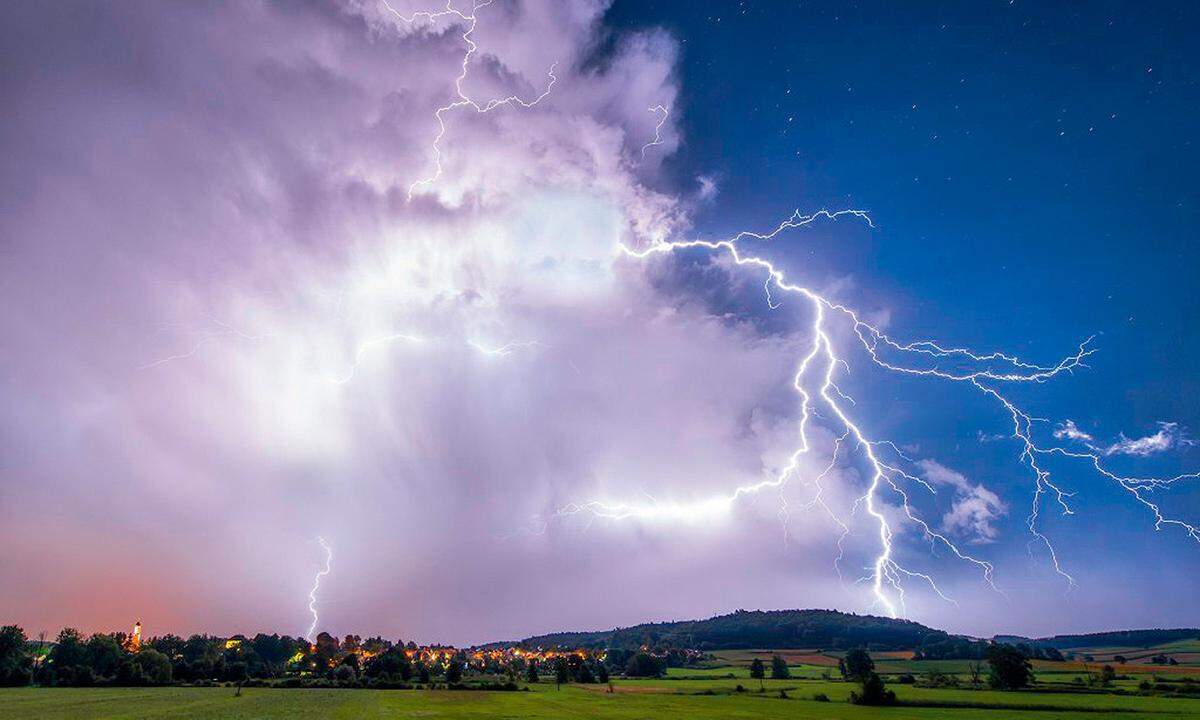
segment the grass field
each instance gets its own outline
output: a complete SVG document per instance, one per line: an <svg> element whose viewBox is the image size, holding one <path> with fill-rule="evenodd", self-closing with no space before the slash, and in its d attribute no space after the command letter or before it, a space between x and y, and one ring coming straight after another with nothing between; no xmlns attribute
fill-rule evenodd
<svg viewBox="0 0 1200 720"><path fill-rule="evenodd" d="M1027 718L1031 720L1071 719L1200 717L1200 700L1132 696L1065 694L1048 692L1004 693L986 690L927 689L894 685L901 702L928 704L920 707L862 708L845 702L852 685L816 680L765 681L766 692L758 693L757 681L720 679L619 680L612 695L602 686L564 686L560 692L551 684L533 685L530 692L246 688L238 698L233 688L34 688L0 689L0 720L31 718L51 720L97 720L177 718L212 718L216 720L382 718L609 718L626 720L658 718L783 718L806 719L875 718ZM833 702L814 702L812 695L823 691ZM743 684L747 692L735 692L737 683ZM780 689L790 696L781 700Z"/></svg>
<svg viewBox="0 0 1200 720"><path fill-rule="evenodd" d="M235 720L389 718L610 718L614 720L738 718L813 720L863 718L927 719L931 720L1012 718L1039 720L1117 718L1200 718L1200 699L1139 695L1136 688L1143 679L1200 677L1200 666L1161 667L1132 662L1118 668L1119 677L1112 689L1125 693L1087 692L1073 681L1087 672L1082 662L1033 662L1039 685L1033 690L1012 693L972 688L966 683L968 660L914 661L907 653L877 653L873 659L896 693L901 706L870 709L849 704L848 693L857 686L829 678L837 676L838 653L809 649L720 651L703 667L671 668L663 679L616 680L611 694L604 685L568 685L559 690L547 682L531 685L528 692L421 690L312 689L243 688L240 698L232 687L96 688L0 688L0 720L35 718L49 720L118 720L184 718ZM774 653L787 658L793 678L760 682L749 677L749 665L756 657L768 664ZM1186 641L1159 648L1093 648L1085 650L1099 658L1129 650L1128 657L1168 650L1180 655L1196 650L1196 641ZM910 673L921 679L933 672L955 675L964 682L958 687L922 687L894 682L899 673ZM819 693L829 697L829 703L813 699ZM1087 666L1094 672L1100 663Z"/></svg>

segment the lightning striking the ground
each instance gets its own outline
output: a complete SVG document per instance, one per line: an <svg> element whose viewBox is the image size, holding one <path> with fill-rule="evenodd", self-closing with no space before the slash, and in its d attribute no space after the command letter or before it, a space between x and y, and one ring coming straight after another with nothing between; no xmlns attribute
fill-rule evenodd
<svg viewBox="0 0 1200 720"><path fill-rule="evenodd" d="M320 587L321 579L329 574L331 570L332 554L332 548L323 537L318 537L317 541L325 553L325 563L324 568L318 571L314 577L313 585L309 593L308 609L312 617L312 621L305 635L306 639L311 643L319 621L319 616L317 608L317 593Z"/></svg>
<svg viewBox="0 0 1200 720"><path fill-rule="evenodd" d="M727 513L740 498L770 489L782 490L813 446L809 431L818 406L825 409L841 432L827 467L811 481L817 492L803 507L819 506L841 530L835 567L842 561L843 542L850 534L850 525L824 502L822 482L837 464L842 447L857 451L869 474L866 490L853 504L852 514L862 507L875 525L879 549L864 580L870 584L874 605L894 617L905 614L905 580L919 580L939 597L952 603L931 575L902 566L896 556L894 520L888 520L889 500L897 505L902 521L913 524L933 548L942 547L959 560L978 569L984 582L996 592L993 564L969 554L914 513L904 482L934 494L935 489L927 482L897 466L908 459L893 442L873 439L847 407L855 404L835 383L840 369L849 372L849 364L838 352L829 331L831 322L844 321L872 361L883 370L968 385L996 401L1013 422L1011 437L1021 446L1019 461L1033 473L1034 491L1026 526L1032 538L1046 550L1054 569L1073 588L1076 580L1064 569L1054 544L1040 529L1039 520L1047 496L1062 514L1071 515L1070 494L1054 481L1040 459L1055 455L1087 462L1098 474L1119 485L1152 513L1156 529L1174 525L1200 543L1198 527L1167 515L1148 495L1155 490L1200 477L1200 472L1168 478L1123 478L1104 467L1100 454L1038 443L1033 428L1035 420L999 390L1006 385L1043 382L1085 366L1084 360L1095 352L1089 337L1074 352L1053 365L1038 365L1001 352L980 353L964 348L943 346L932 340L897 342L850 308L788 279L783 271L770 261L744 251L738 243L745 239L770 240L786 229L806 226L818 219L857 218L871 224L868 214L861 210L821 211L808 216L797 211L769 233L743 232L723 240L659 240L639 249L620 244L620 253L637 260L688 250L704 250L726 255L737 266L764 272L767 301L772 309L781 306L771 292L803 298L811 308L810 346L799 362L792 383L800 402L798 445L783 468L773 476L717 496L692 502L593 501L569 504L556 513L560 516L584 513L612 520L699 522L715 513ZM885 452L901 458L894 463L883 456ZM785 501L780 509L786 523L788 509Z"/></svg>
<svg viewBox="0 0 1200 720"><path fill-rule="evenodd" d="M1000 594L992 563L970 553L919 515L911 493L937 494L934 485L904 467L914 464L894 442L872 436L868 419L857 418L856 402L837 383L850 372L850 362L834 341L835 329L846 331L873 364L886 372L964 385L995 402L1011 424L1009 436L1019 447L1018 461L1032 476L1032 498L1026 522L1033 552L1036 547L1070 588L1076 584L1040 521L1047 507L1067 516L1073 515L1072 496L1047 469L1050 457L1078 461L1129 494L1153 516L1155 529L1172 526L1200 544L1200 528L1164 512L1153 493L1200 477L1200 472L1161 479L1119 476L1104 465L1105 449L1084 442L1084 450L1039 441L1035 418L1017 406L1005 389L1017 385L1036 385L1085 367L1085 360L1096 351L1090 337L1058 362L1043 366L1004 352L981 352L928 340L897 341L849 307L790 279L777 265L742 248L745 241L770 242L789 230L802 228L821 220L857 219L874 228L867 211L853 209L802 214L798 209L767 232L743 231L725 239L655 240L640 248L618 243L618 254L636 262L684 251L703 251L723 256L740 268L762 273L766 304L776 310L790 297L801 300L811 315L806 344L790 383L800 403L796 445L781 468L764 478L707 498L690 501L661 500L645 492L645 500L593 500L568 504L554 514L559 517L583 514L607 520L699 524L728 513L745 498L772 491L778 493L785 540L791 511L783 492L798 478L813 493L798 509L819 509L839 532L834 566L840 576L854 516L861 511L868 519L876 551L861 581L871 587L872 606L894 617L905 615L905 596L909 582L924 584L939 598L954 603L931 574L901 564L896 535L914 528L933 550L946 552L977 574L988 587ZM450 101L434 110L437 129L430 144L432 172L408 185L408 200L443 177L443 147L449 115L466 107L481 115L503 107L533 108L549 96L558 81L553 63L547 71L545 88L530 100L515 94L485 101L473 99L464 88L478 46L473 38L479 14L492 0L476 1L467 12L447 1L444 9L404 14L383 0L382 4L397 21L411 27L434 25L444 20L460 26L464 48ZM849 517L839 514L825 498L830 476L839 468L856 464L865 470L865 486L850 506ZM360 342L344 371L323 378L339 386L352 382L367 356L395 343L425 344L427 337L396 331ZM828 462L809 478L803 461L820 451L811 429L819 421L836 436ZM472 339L459 339L484 356L502 357L540 344L536 341L513 341L494 346ZM325 569L316 574L309 596L310 640L318 621L316 596L322 578L329 573L333 551L322 537L317 540L326 553ZM147 368L195 355L210 339L231 335L260 340L220 323L220 330L204 334L190 351L147 364ZM659 116L652 139L640 147L640 157L663 142L663 130L672 113L661 103L647 109ZM1086 437L1072 426L1054 439L1068 441Z"/></svg>

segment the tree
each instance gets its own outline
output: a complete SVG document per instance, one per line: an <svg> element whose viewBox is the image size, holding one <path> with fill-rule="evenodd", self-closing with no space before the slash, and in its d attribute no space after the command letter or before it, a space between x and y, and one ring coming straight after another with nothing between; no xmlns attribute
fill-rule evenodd
<svg viewBox="0 0 1200 720"><path fill-rule="evenodd" d="M760 689L764 689L765 667L763 661L759 658L755 658L750 665L750 676L751 678L760 680Z"/></svg>
<svg viewBox="0 0 1200 720"><path fill-rule="evenodd" d="M170 683L172 679L172 663L164 654L151 648L144 648L135 655L136 664L140 667L144 681L150 684L161 685Z"/></svg>
<svg viewBox="0 0 1200 720"><path fill-rule="evenodd" d="M853 704L874 706L885 705L891 705L895 703L895 693L887 689L881 677L873 671L869 671L861 681L862 693L851 692L850 700Z"/></svg>
<svg viewBox="0 0 1200 720"><path fill-rule="evenodd" d="M863 648L855 648L848 651L839 662L839 669L845 679L861 682L867 679L874 670L874 663L869 654Z"/></svg>
<svg viewBox="0 0 1200 720"><path fill-rule="evenodd" d="M357 678L357 674L353 666L346 664L340 664L333 672L333 677L339 684L349 684L354 682Z"/></svg>
<svg viewBox="0 0 1200 720"><path fill-rule="evenodd" d="M96 676L103 677L110 677L114 676L121 662L125 657L126 653L114 636L106 634L95 634L86 642L86 649L88 664Z"/></svg>
<svg viewBox="0 0 1200 720"><path fill-rule="evenodd" d="M226 663L223 675L224 680L241 684L249 678L249 665L246 661L237 660L237 661Z"/></svg>
<svg viewBox="0 0 1200 720"><path fill-rule="evenodd" d="M592 684L597 681L589 663L585 662L580 665L576 676L578 683Z"/></svg>
<svg viewBox="0 0 1200 720"><path fill-rule="evenodd" d="M86 663L86 650L82 636L78 631L72 628L64 628L57 637L55 646L50 653L50 660L60 674L66 668L72 668Z"/></svg>
<svg viewBox="0 0 1200 720"><path fill-rule="evenodd" d="M1020 689L1033 683L1034 679L1031 665L1027 656L1018 649L1010 645L994 644L989 648L987 661L990 667L989 678L989 684L993 687L999 689Z"/></svg>
<svg viewBox="0 0 1200 720"><path fill-rule="evenodd" d="M1111 665L1104 665L1101 671L1099 680L1101 685L1105 687L1111 686L1116 677L1116 673L1114 669Z"/></svg>
<svg viewBox="0 0 1200 720"><path fill-rule="evenodd" d="M974 661L968 664L968 669L970 676L970 681L973 686L978 686L981 684L982 670L982 663Z"/></svg>
<svg viewBox="0 0 1200 720"><path fill-rule="evenodd" d="M1127 663L1127 658L1122 655L1114 655L1113 660L1123 665Z"/></svg>
<svg viewBox="0 0 1200 720"><path fill-rule="evenodd" d="M335 662L340 650L338 640L326 632L322 632L317 635L313 657L315 672L323 675L327 673L335 666Z"/></svg>
<svg viewBox="0 0 1200 720"><path fill-rule="evenodd" d="M569 677L568 672L568 665L565 659L560 656L556 659L555 666L555 677L556 689L560 690L562 684L568 682Z"/></svg>
<svg viewBox="0 0 1200 720"><path fill-rule="evenodd" d="M367 677L393 677L397 676L406 681L412 677L413 673L412 663L405 652L401 649L392 647L367 661L362 673Z"/></svg>
<svg viewBox="0 0 1200 720"><path fill-rule="evenodd" d="M608 668L602 663L598 665L597 672L598 681L603 684L609 683L610 677Z"/></svg>
<svg viewBox="0 0 1200 720"><path fill-rule="evenodd" d="M644 652L641 652L631 656L625 668L625 675L629 677L661 677L664 671L661 662L656 658Z"/></svg>
<svg viewBox="0 0 1200 720"><path fill-rule="evenodd" d="M32 659L26 651L28 640L22 628L15 625L8 625L0 629L0 686L21 686L28 685L32 680Z"/></svg>
<svg viewBox="0 0 1200 720"><path fill-rule="evenodd" d="M779 654L772 657L772 664L771 675L772 679L790 679L790 671L786 662Z"/></svg>
<svg viewBox="0 0 1200 720"><path fill-rule="evenodd" d="M527 666L526 671L526 679L528 683L538 683L540 680L537 667L536 662L530 661Z"/></svg>
<svg viewBox="0 0 1200 720"><path fill-rule="evenodd" d="M463 670L461 662L457 659L451 659L445 670L446 683L455 684L462 682Z"/></svg>
<svg viewBox="0 0 1200 720"><path fill-rule="evenodd" d="M423 662L418 662L416 666L418 679L420 683L427 684L431 683L431 675L430 670L427 664Z"/></svg>

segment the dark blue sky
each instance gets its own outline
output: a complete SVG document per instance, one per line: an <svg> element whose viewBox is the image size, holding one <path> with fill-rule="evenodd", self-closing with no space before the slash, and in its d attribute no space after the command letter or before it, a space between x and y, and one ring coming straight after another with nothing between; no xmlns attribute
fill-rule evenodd
<svg viewBox="0 0 1200 720"><path fill-rule="evenodd" d="M617 2L609 17L617 27L667 26L682 44L681 149L668 163L672 182L687 186L698 174L715 176L720 194L697 215L697 230L705 235L771 227L793 210L856 208L870 211L878 228L872 231L846 223L793 233L766 250L817 288L848 276L854 283L844 296L860 309L889 311L891 331L901 338L933 337L954 345L1008 350L1050 363L1092 334L1099 352L1079 375L1015 394L1032 413L1057 423L1070 418L1100 439L1149 436L1159 421L1176 422L1193 436L1200 425L1200 337L1193 329L1200 310L1196 125L1199 7L1189 3L1037 3L1017 2L873 2L729 3ZM1152 519L1103 479L1068 465L1060 476L1077 495L1078 516L1047 519L1087 592L1118 578L1171 587L1182 578L1194 595L1197 546L1180 532L1151 533ZM1005 431L1003 416L964 393L896 382L876 386L875 427L939 452L969 474L1010 489L1009 530L1020 531L1032 485L1027 471L970 442L978 434ZM1146 458L1113 458L1117 470L1138 473L1195 471L1200 453L1187 445ZM1197 493L1176 491L1168 501L1183 516L1199 520ZM1147 598L1145 621L1197 621L1183 605L1154 618ZM1019 540L1010 552L1027 552Z"/></svg>

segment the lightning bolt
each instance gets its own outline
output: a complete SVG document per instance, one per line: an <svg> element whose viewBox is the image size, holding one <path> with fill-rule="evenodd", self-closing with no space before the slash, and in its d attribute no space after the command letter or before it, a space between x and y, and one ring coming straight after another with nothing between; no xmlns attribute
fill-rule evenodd
<svg viewBox="0 0 1200 720"><path fill-rule="evenodd" d="M661 131L666 122L669 117L669 109L663 105L659 104L648 108L649 112L662 114L657 123L653 140L652 140L641 147L641 158L644 160L648 149L662 144Z"/></svg>
<svg viewBox="0 0 1200 720"><path fill-rule="evenodd" d="M305 636L311 644L319 619L317 608L317 593L320 587L320 583L322 578L330 573L331 569L332 553L332 549L323 537L319 537L316 539L325 552L325 565L323 569L318 571L314 577L313 585L309 593L309 599L308 608L312 616L312 621Z"/></svg>
<svg viewBox="0 0 1200 720"><path fill-rule="evenodd" d="M432 151L434 162L434 173L430 176L414 181L408 188L408 200L412 199L417 190L436 182L443 175L441 143L447 131L446 114L460 108L469 108L480 114L485 114L500 107L515 105L525 108L530 108L538 104L549 95L557 81L555 73L556 64L552 64L547 72L547 83L543 92L530 101L515 95L490 100L482 105L464 92L463 85L468 75L470 62L479 48L472 38L478 22L477 15L479 10L492 4L492 0L475 1L469 14L455 8L451 0L447 0L445 8L439 11L417 11L407 16L397 10L386 0L381 0L384 7L400 21L408 25L413 25L419 21L431 23L444 18L450 18L463 24L464 30L460 36L466 48L462 57L459 74L455 78L455 99L436 110L434 114L438 124L438 130L432 142Z"/></svg>
<svg viewBox="0 0 1200 720"><path fill-rule="evenodd" d="M1058 455L1087 462L1096 472L1117 484L1153 513L1156 530L1166 525L1178 527L1200 543L1198 527L1166 515L1148 495L1176 483L1200 478L1200 472L1168 478L1132 478L1119 476L1104 467L1099 454L1037 444L1032 427L1035 420L998 389L1011 384L1044 382L1085 365L1084 360L1095 352L1088 338L1070 355L1053 365L1038 365L1001 352L979 353L962 347L945 347L931 340L899 343L844 305L789 280L783 271L766 259L744 252L738 243L744 239L770 240L786 229L806 226L818 219L858 218L870 225L870 218L864 210L821 211L808 216L797 211L768 233L744 231L724 240L656 240L639 250L620 243L620 253L637 260L687 250L705 250L726 255L737 266L766 273L764 287L770 308L778 307L772 291L805 299L812 309L811 343L797 366L792 386L800 399L799 443L785 467L775 476L759 482L736 487L732 492L693 502L626 502L594 501L570 504L558 510L556 516L586 513L606 519L697 522L715 513L727 513L738 499L771 488L782 490L812 446L808 435L816 405L826 408L842 431L829 464L813 481L818 491L805 507L820 506L842 530L835 567L840 563L849 527L822 499L822 482L833 469L844 446L859 453L869 470L869 485L851 509L863 508L876 527L879 550L866 578L876 605L894 617L904 614L905 580L915 579L927 584L938 597L951 602L930 575L905 568L895 557L895 529L885 513L888 496L898 505L903 521L915 525L932 547L942 546L959 560L976 568L987 585L996 591L993 565L967 553L915 514L901 482L914 482L932 494L934 487L897 467L881 455L886 451L908 460L893 442L872 439L847 408L855 403L836 386L838 368L850 369L848 363L840 357L827 328L835 318L847 323L874 364L888 371L954 383L964 383L996 401L1013 422L1012 436L1022 447L1018 460L1033 472L1034 494L1026 526L1034 540L1045 548L1056 572L1073 588L1076 580L1063 568L1053 542L1040 530L1039 521L1045 497L1051 498L1063 514L1072 515L1069 493L1056 484L1040 460L1046 456ZM781 511L786 520L786 503Z"/></svg>
<svg viewBox="0 0 1200 720"><path fill-rule="evenodd" d="M187 359L196 356L205 345L214 340L223 337L236 337L244 340L257 341L270 337L270 334L258 335L252 335L242 331L210 315L207 319L213 324L217 326L217 330L199 330L194 333L199 338L190 349L184 352L160 358L137 367L140 371L155 368L177 360Z"/></svg>

